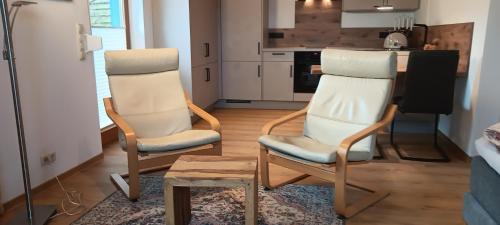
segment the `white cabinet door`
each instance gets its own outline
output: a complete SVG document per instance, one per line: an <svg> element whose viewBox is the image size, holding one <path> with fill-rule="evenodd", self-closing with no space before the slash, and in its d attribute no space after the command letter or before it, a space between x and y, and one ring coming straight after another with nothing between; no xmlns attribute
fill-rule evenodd
<svg viewBox="0 0 500 225"><path fill-rule="evenodd" d="M261 57L260 54L263 35L262 22L262 0L221 0L221 23L222 55L223 61L243 61L252 62L261 61Z"/></svg>
<svg viewBox="0 0 500 225"><path fill-rule="evenodd" d="M192 66L198 66L214 62L218 60L218 43L219 11L218 6L219 8L218 0L190 0L190 14L191 50Z"/></svg>
<svg viewBox="0 0 500 225"><path fill-rule="evenodd" d="M263 62L263 100L278 101L293 101L293 80L294 82L293 73L293 62Z"/></svg>
<svg viewBox="0 0 500 225"><path fill-rule="evenodd" d="M268 0L268 28L273 29L290 29L295 28L295 0Z"/></svg>
<svg viewBox="0 0 500 225"><path fill-rule="evenodd" d="M418 10L420 7L420 1L418 0L396 0L392 2L390 0L390 4L393 4L395 8L395 10L406 11L411 11Z"/></svg>
<svg viewBox="0 0 500 225"><path fill-rule="evenodd" d="M261 62L222 62L222 73L223 97L224 99L243 100L261 100L262 82L262 69Z"/></svg>
<svg viewBox="0 0 500 225"><path fill-rule="evenodd" d="M352 12L359 11L373 11L375 10L374 6L382 4L382 0L343 0L342 3L342 10L350 12L351 10Z"/></svg>
<svg viewBox="0 0 500 225"><path fill-rule="evenodd" d="M192 90L193 102L198 106L202 108L206 108L211 105L215 103L219 98L219 78L218 63L213 63L205 66L194 67L192 70Z"/></svg>
<svg viewBox="0 0 500 225"><path fill-rule="evenodd" d="M383 0L343 0L342 5L342 10L348 12L361 12L376 11L375 6L382 5ZM420 0L389 0L389 5L394 6L394 11L411 11L418 10L420 5Z"/></svg>

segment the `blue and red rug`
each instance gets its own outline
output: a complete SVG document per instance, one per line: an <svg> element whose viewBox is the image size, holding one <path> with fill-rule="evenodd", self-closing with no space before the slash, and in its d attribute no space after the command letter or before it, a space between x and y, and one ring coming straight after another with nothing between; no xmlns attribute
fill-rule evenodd
<svg viewBox="0 0 500 225"><path fill-rule="evenodd" d="M265 191L259 187L259 214L258 221L259 225L282 224L290 225L294 224L341 225L345 222L338 219L333 211L332 188L323 186L289 185L272 191ZM97 225L155 225L165 224L163 190L163 178L159 176L141 176L141 198L136 202L129 201L123 193L118 191L113 194L90 210L72 225L86 225L90 224ZM244 224L244 189L202 188L192 188L191 192L192 216L191 224L199 225Z"/></svg>

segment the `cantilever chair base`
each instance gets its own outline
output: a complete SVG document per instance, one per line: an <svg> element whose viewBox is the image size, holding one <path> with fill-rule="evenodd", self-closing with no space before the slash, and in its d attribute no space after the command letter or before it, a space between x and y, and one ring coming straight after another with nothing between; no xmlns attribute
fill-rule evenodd
<svg viewBox="0 0 500 225"><path fill-rule="evenodd" d="M328 182L334 183L336 188L339 185L345 185L368 193L369 195L359 200L353 204L346 206L346 211L339 216L343 218L350 218L354 216L382 200L390 195L390 193L377 187L363 185L350 182L343 184L336 184L335 171L335 164L321 164L308 162L303 160L273 152L269 149L261 145L260 156L261 169L264 168L262 174L262 184L265 190L272 190L290 184L298 182L311 176L317 177ZM271 184L269 181L269 171L268 164L271 163L275 164L297 171L305 172L306 173L275 184ZM369 163L370 162L350 162L349 165L360 165ZM318 165L322 165L319 168Z"/></svg>
<svg viewBox="0 0 500 225"><path fill-rule="evenodd" d="M434 127L433 140L433 144L434 148L440 156L440 158L430 158L414 157L403 154L400 149L399 145L395 143L394 139L395 120L392 121L391 125L390 142L392 146L400 158L404 160L423 162L440 162L444 163L452 161L450 159L444 150L439 146L438 141L438 136L439 118L439 114L435 115Z"/></svg>
<svg viewBox="0 0 500 225"><path fill-rule="evenodd" d="M127 143L134 143L127 146L128 173L122 174L115 173L110 175L110 179L131 201L135 201L140 197L139 174L160 170L170 167L181 155L222 155L222 147L221 140L210 144L183 149L179 149L174 151L157 154L155 152L154 156L141 156L141 153L138 153L135 145L136 141L135 137L133 134L131 138L127 138ZM133 133L126 123L114 110L111 98L105 98L104 101L107 114L120 129L126 134L129 133ZM208 122L210 123L211 129L220 133L220 123L210 115L195 105L188 99L186 94L186 100L189 108L197 115ZM130 181L125 181L126 177Z"/></svg>
<svg viewBox="0 0 500 225"><path fill-rule="evenodd" d="M397 109L396 105L391 105L387 107L386 112L382 120L373 125L346 139L342 143L337 154L337 159L336 163L328 164L313 162L277 152L276 152L261 143L260 148L260 164L262 185L268 189L278 188L285 185L299 181L311 176L330 182L335 183L335 210L338 215L345 218L350 218L354 216L388 196L389 192L376 187L367 187L347 181L347 170L348 166L366 164L370 161L363 161L355 162L347 160L347 152L353 144L366 137L375 134L391 122ZM269 174L269 162L292 170L302 172L304 174L276 184L271 184ZM270 134L273 128L292 120L307 114L307 108L305 108L282 118L272 121L264 126L262 134L266 135ZM346 187L349 186L370 193L367 197L359 200L352 204L348 205Z"/></svg>
<svg viewBox="0 0 500 225"><path fill-rule="evenodd" d="M222 155L221 141L217 141L219 142L212 143L210 148L209 144L206 147L202 146L197 148L193 148L182 150L177 150L172 153L166 153L156 156L150 156L142 157L138 155L138 164L139 174L148 173L158 171L169 168L180 156L185 155ZM111 180L119 190L120 190L132 201L137 201L138 195L133 196L131 190L129 183L125 180L130 176L129 173L124 173L120 174L114 173L109 176Z"/></svg>

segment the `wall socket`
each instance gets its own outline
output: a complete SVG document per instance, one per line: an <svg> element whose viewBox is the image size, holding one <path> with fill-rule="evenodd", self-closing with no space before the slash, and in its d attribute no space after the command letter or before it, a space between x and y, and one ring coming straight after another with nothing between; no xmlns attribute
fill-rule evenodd
<svg viewBox="0 0 500 225"><path fill-rule="evenodd" d="M56 161L56 153L49 153L51 154L44 155L40 158L41 162L41 165L42 167L51 165L52 164Z"/></svg>

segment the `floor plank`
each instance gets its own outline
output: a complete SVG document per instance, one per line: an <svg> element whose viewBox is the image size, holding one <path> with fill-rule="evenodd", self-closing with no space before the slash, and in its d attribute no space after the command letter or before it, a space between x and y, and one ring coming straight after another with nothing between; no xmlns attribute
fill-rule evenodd
<svg viewBox="0 0 500 225"><path fill-rule="evenodd" d="M470 162L461 160L453 146L443 145L444 149L451 155L452 163L427 163L400 161L387 143L387 136L383 134L380 140L388 159L384 160L378 160L366 165L361 165L349 168L349 178L359 183L376 184L392 193L389 197L358 215L348 221L348 225L359 225L363 224L378 225L419 225L423 224L428 225L465 225L462 218L463 194L468 190ZM258 156L259 146L257 142L262 126L269 121L292 112L287 110L216 109L213 113L222 122L223 136L223 155L230 156ZM104 159L90 165L62 181L67 188L82 191L85 205L90 208L117 190L108 177L113 172L126 172L126 156L115 143L104 149ZM35 196L35 202L42 203L59 204L63 196L58 186L52 186ZM286 135L301 134L304 120L300 118L275 130L275 134L282 134ZM281 180L299 173L287 169L271 165L271 181ZM406 142L430 142L429 137L424 135L399 137L397 141ZM53 220L50 224L55 225L64 225L76 220L78 216L62 216ZM313 178L308 178L299 183L306 184L332 185L321 180ZM14 209L10 209L0 219L0 224L4 224L13 214ZM355 199L363 194L352 189L347 195ZM431 153L431 146L427 144L419 148L423 152ZM194 128L208 128L208 124L199 121Z"/></svg>

